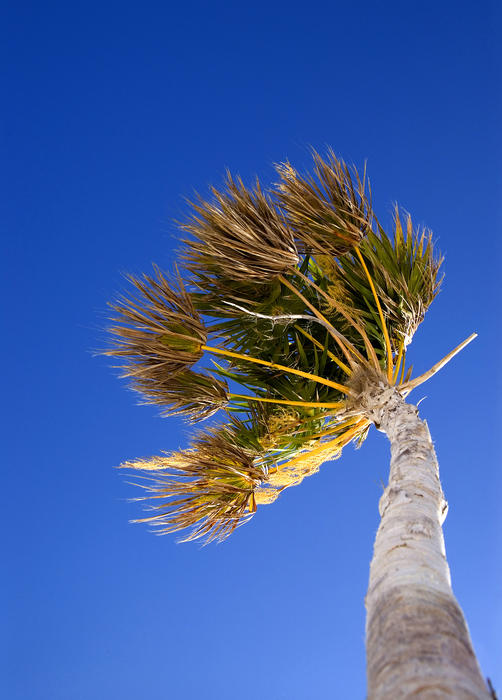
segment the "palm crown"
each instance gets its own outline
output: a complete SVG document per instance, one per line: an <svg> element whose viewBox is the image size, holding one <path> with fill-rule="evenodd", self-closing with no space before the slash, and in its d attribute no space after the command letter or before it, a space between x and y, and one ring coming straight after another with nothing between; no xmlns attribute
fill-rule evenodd
<svg viewBox="0 0 502 700"><path fill-rule="evenodd" d="M338 457L349 442L362 443L372 422L367 409L367 395L397 390L403 397L428 378L475 336L467 339L421 377L412 378L406 359L407 347L439 289L441 259L434 254L430 231L414 229L410 215L403 218L396 206L392 235L386 233L373 214L368 181L329 152L325 160L315 152L313 173L304 177L287 162L278 166L279 183L268 193L257 183L253 189L228 175L224 190L213 189L211 202L199 198L193 205L193 217L181 226L191 237L185 241L181 262L184 278L168 279L157 267L151 276L130 278L135 292L113 304L115 345L106 352L123 359L123 372L147 402L161 406L163 414L180 414L194 423L221 411L222 419L204 432L199 432L188 449L123 464L137 475L150 507L146 520L162 533L188 529L185 539L222 539L253 515L259 504L272 503L285 488L316 472L324 461Z"/></svg>

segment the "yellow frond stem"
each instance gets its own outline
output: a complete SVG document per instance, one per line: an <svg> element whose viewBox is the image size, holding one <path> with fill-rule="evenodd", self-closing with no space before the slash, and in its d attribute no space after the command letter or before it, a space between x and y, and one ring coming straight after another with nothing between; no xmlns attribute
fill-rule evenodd
<svg viewBox="0 0 502 700"><path fill-rule="evenodd" d="M363 257L357 245L355 248L356 254L364 270L373 294L382 326L382 331L385 339L387 359L387 376L390 383L392 383L393 367L392 352L390 339L379 299L372 279Z"/></svg>
<svg viewBox="0 0 502 700"><path fill-rule="evenodd" d="M280 471L288 469L299 463L307 457L310 458L325 451L331 450L337 447L343 448L361 429L365 427L368 422L366 419L360 419L354 426L353 428L337 438L321 445L307 452L305 452L283 464L277 466L277 470Z"/></svg>
<svg viewBox="0 0 502 700"><path fill-rule="evenodd" d="M344 402L315 402L293 401L265 398L253 396L236 394L230 393L229 396L232 399L238 399L256 401L260 402L284 405L304 407L305 408L323 408L338 409L344 407Z"/></svg>
<svg viewBox="0 0 502 700"><path fill-rule="evenodd" d="M346 394L353 394L353 392L349 387L331 381L320 376L305 372L279 364L263 360L239 353L237 353L221 348L204 345L200 349L213 353L232 358L239 359L262 365L274 369L280 370L284 372L301 376L315 382L328 386Z"/></svg>
<svg viewBox="0 0 502 700"><path fill-rule="evenodd" d="M312 435L309 439L315 439L327 436L338 432L342 429L350 426L360 421L362 417L356 416L349 419L338 425L334 428Z"/></svg>
<svg viewBox="0 0 502 700"><path fill-rule="evenodd" d="M312 305L298 289L281 275L277 278L297 296L301 299L304 303L325 326L330 334L337 343L345 356L350 365L354 368L357 366L350 354L350 352L361 361L364 361L361 355L347 339L332 326L332 325L316 307Z"/></svg>
<svg viewBox="0 0 502 700"><path fill-rule="evenodd" d="M344 363L331 352L327 351L328 357L334 362L349 376L352 374L352 370ZM324 350L323 344L302 328L295 324L295 329L297 330L310 340L311 342L321 349Z"/></svg>
<svg viewBox="0 0 502 700"><path fill-rule="evenodd" d="M380 367L375 351L363 327L354 320L345 310L342 305L337 303L335 299L327 293L314 282L298 270L294 268L293 272L299 276L308 284L313 288L346 319L348 323L354 327L359 333L363 339L368 357L368 360L372 360L375 369L379 369Z"/></svg>
<svg viewBox="0 0 502 700"><path fill-rule="evenodd" d="M393 384L397 384L396 383L400 368L403 357L404 347L404 338L403 338L400 344L398 356L395 364L392 382Z"/></svg>
<svg viewBox="0 0 502 700"><path fill-rule="evenodd" d="M254 493L253 491L249 496L247 505L249 512L256 512L257 508L257 505Z"/></svg>

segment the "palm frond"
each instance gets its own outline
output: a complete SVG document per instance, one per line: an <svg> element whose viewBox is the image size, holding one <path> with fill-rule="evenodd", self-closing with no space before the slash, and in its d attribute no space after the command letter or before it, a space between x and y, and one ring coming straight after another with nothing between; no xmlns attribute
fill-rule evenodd
<svg viewBox="0 0 502 700"><path fill-rule="evenodd" d="M292 234L280 212L263 192L258 181L254 189L247 189L240 178L235 181L228 172L226 182L226 190L221 192L211 187L214 199L211 203L200 198L197 203L190 203L195 213L189 222L182 224L182 229L193 235L195 240L186 241L187 248L184 257L190 270L212 278L213 283L217 283L219 278L248 282L252 281L255 285L273 278L297 264L299 259Z"/></svg>
<svg viewBox="0 0 502 700"><path fill-rule="evenodd" d="M162 415L183 415L192 423L207 419L219 410L227 405L229 399L227 383L218 379L211 374L197 373L188 369L167 376L161 367L158 372L152 371L147 380L142 377L135 378L134 388L140 392L145 398L145 403L159 405L163 407Z"/></svg>
<svg viewBox="0 0 502 700"><path fill-rule="evenodd" d="M402 342L406 350L430 305L439 292L441 281L440 270L442 258L435 254L431 232L414 229L409 214L406 219L406 228L403 232L399 211L395 209L394 234L392 239L378 223L377 233L369 232L359 246L359 250L364 259L382 306L386 324L389 330L393 353L397 355ZM337 286L337 294L343 294L348 303L355 309L358 316L364 319L365 328L381 358L385 356L385 342L372 291L364 270L350 254L340 259L335 273L329 272L329 276Z"/></svg>
<svg viewBox="0 0 502 700"><path fill-rule="evenodd" d="M281 180L278 184L277 200L297 238L297 246L301 252L312 251L326 255L337 256L342 255L359 243L371 228L373 215L370 200L366 192L365 174L361 179L355 167L351 171L347 165L336 157L333 151L329 150L325 161L317 152L313 150L314 174L302 176L289 162L276 165Z"/></svg>
<svg viewBox="0 0 502 700"><path fill-rule="evenodd" d="M238 446L232 428L222 428L199 436L193 443L190 449L169 455L127 462L122 467L141 475L139 485L149 494L136 500L147 500L152 514L134 521L149 523L159 535L188 529L191 530L181 541L203 538L208 542L215 539L222 540L229 535L241 524L251 517L256 508L254 501L254 491L267 477L266 470L256 463L257 452Z"/></svg>
<svg viewBox="0 0 502 700"><path fill-rule="evenodd" d="M202 357L202 347L207 339L207 331L181 280L170 283L160 270L154 267L155 276L145 275L141 278L128 276L134 290L131 295L122 297L110 306L114 313L112 320L115 324L110 330L115 344L103 353L122 360L122 376L131 378L133 388L142 393L149 402L153 402L168 405L174 401L169 387L173 377L185 371ZM178 380L174 393L179 392L180 385Z"/></svg>

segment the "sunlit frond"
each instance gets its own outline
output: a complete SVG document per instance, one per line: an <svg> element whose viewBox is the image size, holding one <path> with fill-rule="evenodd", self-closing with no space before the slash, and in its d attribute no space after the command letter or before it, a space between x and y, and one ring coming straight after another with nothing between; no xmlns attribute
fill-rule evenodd
<svg viewBox="0 0 502 700"><path fill-rule="evenodd" d="M407 348L430 305L439 291L441 279L439 274L442 258L435 254L431 233L413 228L411 217L407 216L405 232L402 227L399 212L396 207L394 236L390 237L379 224L377 233L371 232L359 244L359 251L365 262L382 306L385 322L389 330L393 353L398 354L402 341ZM385 340L368 277L362 267L357 265L352 256L346 256L340 260L340 273L337 278L339 284L344 283L347 297L365 320L365 328L382 355L384 354Z"/></svg>
<svg viewBox="0 0 502 700"><path fill-rule="evenodd" d="M335 256L342 255L359 243L371 228L373 215L367 191L369 187L365 181L365 175L361 178L354 167L351 171L345 163L336 157L333 151L329 150L325 161L317 152L313 151L314 175L302 175L288 162L277 165L277 170L280 176L277 198L295 235L300 250Z"/></svg>
<svg viewBox="0 0 502 700"><path fill-rule="evenodd" d="M166 374L181 371L194 363L202 356L201 347L207 340L207 332L181 280L170 283L159 269L155 267L155 277L146 275L141 278L130 276L128 278L134 288L130 296L123 296L110 305L114 313L112 320L116 325L110 328L114 343L104 354L121 358L123 362L123 376L155 381L158 379L157 369L161 368Z"/></svg>
<svg viewBox="0 0 502 700"><path fill-rule="evenodd" d="M159 535L189 529L182 541L204 538L206 542L224 539L253 514L255 508L253 495L256 488L267 478L266 471L254 462L258 454L237 444L232 430L227 428L209 432L198 437L193 443L191 448L174 454L127 462L121 467L140 475L138 485L147 491L147 495L136 500L146 501L152 514L134 521L149 523Z"/></svg>
<svg viewBox="0 0 502 700"><path fill-rule="evenodd" d="M196 272L201 271L206 275L240 281L251 281L258 284L272 278L296 265L299 259L292 233L280 212L263 192L258 181L254 189L246 188L241 179L234 180L228 173L224 192L211 188L214 200L209 202L199 198L198 202L192 203L193 215L191 220L182 224L182 228L193 236L195 240L186 241L186 251L184 255L189 269Z"/></svg>

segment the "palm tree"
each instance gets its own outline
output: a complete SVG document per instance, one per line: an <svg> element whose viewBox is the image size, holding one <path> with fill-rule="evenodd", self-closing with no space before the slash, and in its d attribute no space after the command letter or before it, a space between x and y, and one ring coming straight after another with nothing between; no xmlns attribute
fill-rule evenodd
<svg viewBox="0 0 502 700"><path fill-rule="evenodd" d="M130 279L134 291L114 302L114 344L107 353L122 358L122 371L146 402L160 405L164 414L180 414L194 424L220 411L223 418L195 436L188 449L123 464L137 476L150 512L135 522L147 522L162 534L185 529L184 539L222 540L253 516L259 506L274 502L284 490L319 470L321 463L339 458L347 443L362 444L372 423L389 437L391 448L390 478L380 501L381 521L375 543L366 600L368 698L443 697L490 698L476 659L462 612L452 592L441 527L447 510L440 482L437 461L427 424L419 418L417 408L405 401L410 392L428 379L476 336L472 335L424 374L413 378L407 363L407 347L439 289L441 260L434 252L430 231L414 229L410 215L404 218L396 206L392 236L386 233L374 215L366 173L360 175L329 151L326 159L314 152L313 173L304 176L288 163L277 165L278 183L267 193L258 183L251 189L228 173L225 187L193 202L191 218L181 226L187 236L180 261L183 274L169 278L156 267L152 274Z"/></svg>

